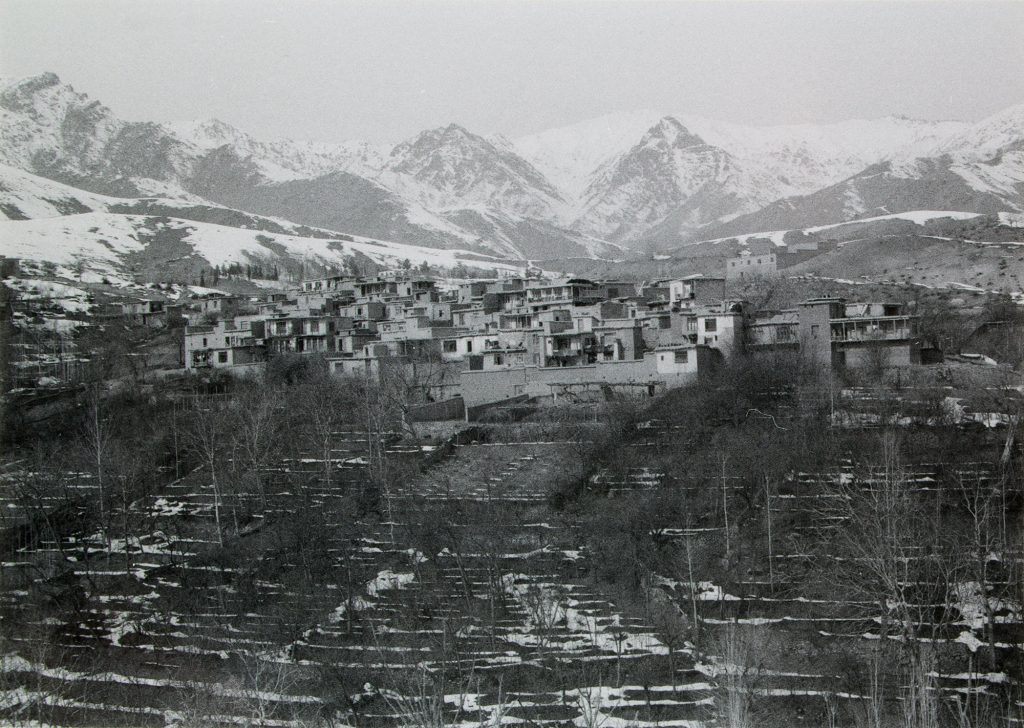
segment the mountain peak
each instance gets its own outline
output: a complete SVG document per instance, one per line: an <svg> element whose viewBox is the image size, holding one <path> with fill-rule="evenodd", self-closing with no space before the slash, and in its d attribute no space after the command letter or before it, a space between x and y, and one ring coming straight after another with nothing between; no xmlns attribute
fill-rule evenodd
<svg viewBox="0 0 1024 728"><path fill-rule="evenodd" d="M460 125L454 122L447 125L443 130L445 134L452 134L464 136L474 136L470 132Z"/></svg>
<svg viewBox="0 0 1024 728"><path fill-rule="evenodd" d="M57 74L50 72L45 72L40 74L23 78L7 80L0 92L0 106L12 111L28 111L32 106L36 97L43 91L63 86L70 92L75 93L71 87L63 84Z"/></svg>
<svg viewBox="0 0 1024 728"><path fill-rule="evenodd" d="M32 93L50 87L62 84L58 74L48 71L36 75L13 79L6 79L4 90L17 88L24 93Z"/></svg>
<svg viewBox="0 0 1024 728"><path fill-rule="evenodd" d="M672 116L664 116L647 132L641 142L641 146L649 146L664 143L673 148L683 148L701 146L706 146L706 142L699 136L693 133L679 120Z"/></svg>
<svg viewBox="0 0 1024 728"><path fill-rule="evenodd" d="M188 125L191 129L192 133L196 135L201 135L212 140L216 139L223 140L234 140L247 135L236 127L217 118L212 118L194 122Z"/></svg>

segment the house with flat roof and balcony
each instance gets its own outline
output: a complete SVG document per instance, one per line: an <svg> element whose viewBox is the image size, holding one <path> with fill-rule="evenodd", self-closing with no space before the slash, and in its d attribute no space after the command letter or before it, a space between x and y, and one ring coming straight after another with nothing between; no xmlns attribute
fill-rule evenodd
<svg viewBox="0 0 1024 728"><path fill-rule="evenodd" d="M714 305L702 305L679 309L671 314L672 341L687 341L695 345L700 344L719 350L727 359L742 349L746 321L745 304L741 302L720 301Z"/></svg>
<svg viewBox="0 0 1024 728"><path fill-rule="evenodd" d="M532 310L537 311L576 306L580 306L598 303L604 300L602 289L600 285L590 280L577 278L571 278L555 281L533 282L526 290L526 306Z"/></svg>
<svg viewBox="0 0 1024 728"><path fill-rule="evenodd" d="M573 317L569 321L551 320L544 322L541 338L542 367L556 367L577 366L597 363L599 356L599 341L595 326L600 321L592 317Z"/></svg>
<svg viewBox="0 0 1024 728"><path fill-rule="evenodd" d="M724 278L706 276L699 274L688 276L668 281L669 299L672 309L676 310L721 302L726 296L726 282Z"/></svg>
<svg viewBox="0 0 1024 728"><path fill-rule="evenodd" d="M761 312L755 315L747 322L744 343L748 350L769 349L780 351L787 350L798 351L800 347L800 325L799 312L795 309L786 311L772 312Z"/></svg>
<svg viewBox="0 0 1024 728"><path fill-rule="evenodd" d="M187 326L184 335L184 351L185 369L191 370L235 367L245 365L256 365L266 361L265 328L264 322L257 317L239 317L235 319L223 319L208 325Z"/></svg>
<svg viewBox="0 0 1024 728"><path fill-rule="evenodd" d="M920 343L917 331L917 317L909 313L904 303L848 303L844 298L823 297L803 301L795 309L754 317L746 331L746 344L751 352L797 351L809 362L836 368L861 368L871 366L904 366L920 363Z"/></svg>

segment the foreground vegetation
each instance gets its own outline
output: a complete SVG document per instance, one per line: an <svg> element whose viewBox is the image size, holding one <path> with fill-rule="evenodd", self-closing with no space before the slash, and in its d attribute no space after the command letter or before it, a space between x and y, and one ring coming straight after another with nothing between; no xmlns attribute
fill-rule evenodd
<svg viewBox="0 0 1024 728"><path fill-rule="evenodd" d="M314 359L281 359L260 378L90 391L74 417L26 437L3 464L0 716L7 723L74 725L413 725L529 723L721 725L996 726L1020 719L1022 656L1022 485L1016 390L954 370L926 381L882 369L846 379L808 370L795 360L737 362L708 386L675 390L652 402L620 401L495 412L490 422L455 428L409 422L403 382L330 378ZM950 399L1004 415L1002 428L965 424Z"/></svg>

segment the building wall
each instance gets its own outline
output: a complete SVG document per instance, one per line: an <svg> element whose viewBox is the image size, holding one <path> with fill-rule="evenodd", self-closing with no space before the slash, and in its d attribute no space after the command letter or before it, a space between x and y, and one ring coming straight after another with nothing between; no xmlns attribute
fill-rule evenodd
<svg viewBox="0 0 1024 728"><path fill-rule="evenodd" d="M654 353L650 353L641 360L610 362L604 362L593 365L554 368L529 366L506 370L474 371L463 371L460 375L461 392L468 408L475 406L523 395L532 396L548 396L551 392L550 384L593 384L662 383L668 387L683 386L697 381L697 371L660 373L657 369L657 360ZM702 358L698 355L697 364L698 369Z"/></svg>
<svg viewBox="0 0 1024 728"><path fill-rule="evenodd" d="M670 302L675 305L695 305L708 304L720 301L725 298L725 279L710 277L697 276L670 281L668 286Z"/></svg>
<svg viewBox="0 0 1024 728"><path fill-rule="evenodd" d="M752 254L750 255L731 258L726 261L726 275L728 279L737 279L754 276L771 276L777 274L777 259L775 254Z"/></svg>
<svg viewBox="0 0 1024 728"><path fill-rule="evenodd" d="M832 309L836 304L825 301L799 305L799 336L801 352L806 359L818 365L833 365L831 333L831 327Z"/></svg>
<svg viewBox="0 0 1024 728"><path fill-rule="evenodd" d="M918 348L910 341L899 341L893 342L879 341L852 345L848 344L840 348L841 355L838 357L841 363L848 368L871 368L880 364L885 367L898 367L909 366L920 362L920 356Z"/></svg>

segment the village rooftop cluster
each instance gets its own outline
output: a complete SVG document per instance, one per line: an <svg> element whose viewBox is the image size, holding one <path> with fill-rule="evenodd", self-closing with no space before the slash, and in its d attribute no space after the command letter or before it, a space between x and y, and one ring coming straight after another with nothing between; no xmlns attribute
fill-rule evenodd
<svg viewBox="0 0 1024 728"><path fill-rule="evenodd" d="M424 404L461 398L467 408L522 398L599 395L612 389L647 396L700 380L741 352L755 355L797 351L805 360L824 366L858 368L883 360L886 366L904 366L922 361L915 318L902 304L850 303L840 298L810 299L787 311L757 311L747 302L726 297L726 279L699 275L639 284L623 281L564 278L513 277L448 284L402 272L387 272L371 277L339 275L303 281L300 287L259 299L211 293L185 314L184 365L188 371L221 368L242 372L259 369L274 355L320 355L338 375L378 376L388 367L414 368L423 375L419 386ZM125 308L140 323L160 323L169 313L156 302L144 302Z"/></svg>

